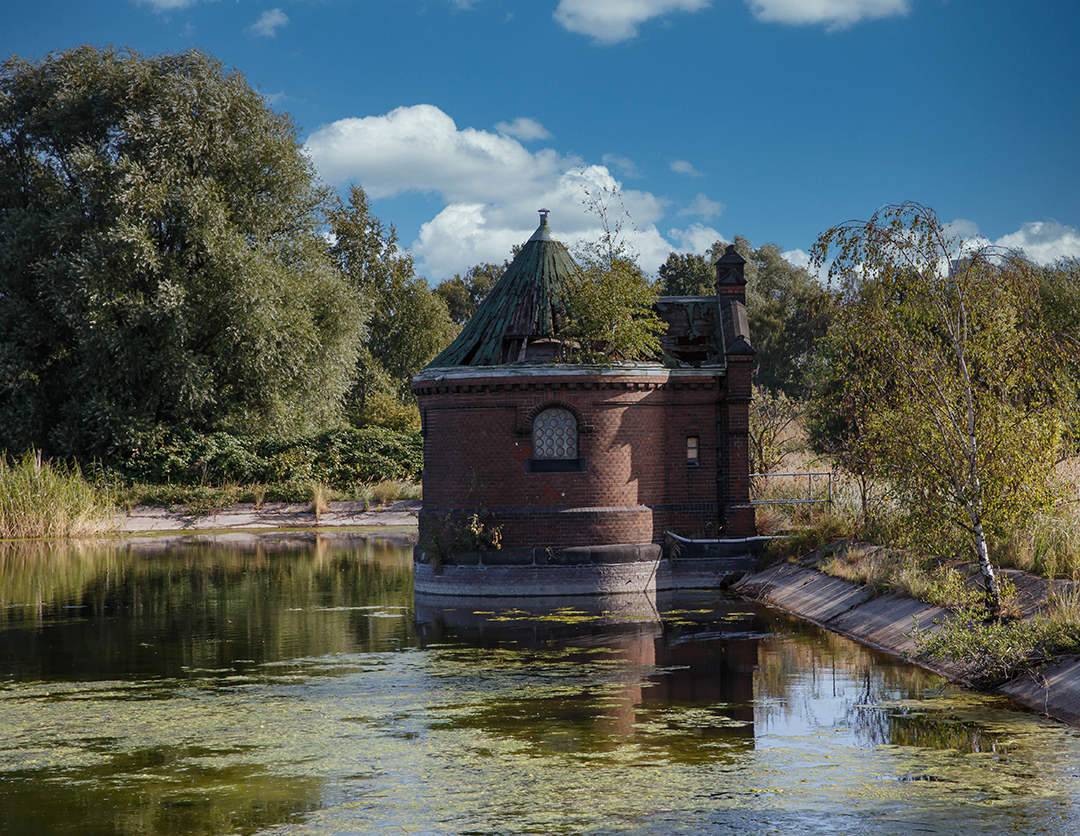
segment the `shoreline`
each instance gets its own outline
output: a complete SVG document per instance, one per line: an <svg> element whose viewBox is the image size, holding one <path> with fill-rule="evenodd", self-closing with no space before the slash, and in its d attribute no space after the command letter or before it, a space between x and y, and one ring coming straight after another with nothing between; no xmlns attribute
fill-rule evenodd
<svg viewBox="0 0 1080 836"><path fill-rule="evenodd" d="M115 516L112 532L125 537L166 533L224 531L257 531L290 529L415 527L421 505L420 500L400 500L373 508L362 502L330 502L326 511L316 515L309 503L268 502L260 505L238 504L205 514L186 514L160 506L136 506L126 513Z"/></svg>
<svg viewBox="0 0 1080 836"><path fill-rule="evenodd" d="M246 547L275 543L285 546L298 540L323 539L344 542L367 540L372 537L410 547L416 543L417 520L421 502L417 500L399 500L372 508L361 502L330 502L326 511L316 514L309 503L268 502L260 505L238 504L205 514L192 514L175 511L163 506L136 506L126 513L115 515L111 528L95 539L118 540L127 547L142 552L163 550L179 544L207 543Z"/></svg>

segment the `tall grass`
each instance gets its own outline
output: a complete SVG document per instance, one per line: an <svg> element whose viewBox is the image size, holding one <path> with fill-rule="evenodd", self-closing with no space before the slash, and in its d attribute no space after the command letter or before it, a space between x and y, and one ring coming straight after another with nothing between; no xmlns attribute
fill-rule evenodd
<svg viewBox="0 0 1080 836"><path fill-rule="evenodd" d="M1052 512L1038 515L996 548L995 558L1003 564L1050 578L1065 578L1080 579L1080 456L1060 462L1057 471L1061 492L1061 500Z"/></svg>
<svg viewBox="0 0 1080 836"><path fill-rule="evenodd" d="M109 525L111 513L110 503L104 493L84 478L78 467L43 461L39 453L31 451L12 464L0 455L0 537L8 539L59 538L91 534L105 530Z"/></svg>

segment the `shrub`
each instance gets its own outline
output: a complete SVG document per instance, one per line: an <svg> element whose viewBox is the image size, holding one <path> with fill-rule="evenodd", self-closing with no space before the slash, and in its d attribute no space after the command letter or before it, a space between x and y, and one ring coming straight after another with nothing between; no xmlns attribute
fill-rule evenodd
<svg viewBox="0 0 1080 836"><path fill-rule="evenodd" d="M199 485L252 484L309 486L317 481L340 491L351 491L357 483L413 479L423 467L422 442L419 433L400 433L370 425L362 429L347 428L328 431L313 437L291 441L254 437L242 437L221 433L206 435L188 432L176 434L156 442L149 441L114 465L127 481L160 484ZM264 498L272 499L269 487Z"/></svg>

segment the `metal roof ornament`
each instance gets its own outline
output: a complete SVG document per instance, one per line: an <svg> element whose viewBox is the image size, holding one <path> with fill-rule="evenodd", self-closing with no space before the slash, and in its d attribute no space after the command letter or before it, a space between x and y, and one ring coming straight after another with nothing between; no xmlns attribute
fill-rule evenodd
<svg viewBox="0 0 1080 836"><path fill-rule="evenodd" d="M558 241L548 224L549 209L539 209L540 221L540 225L529 240L532 241Z"/></svg>

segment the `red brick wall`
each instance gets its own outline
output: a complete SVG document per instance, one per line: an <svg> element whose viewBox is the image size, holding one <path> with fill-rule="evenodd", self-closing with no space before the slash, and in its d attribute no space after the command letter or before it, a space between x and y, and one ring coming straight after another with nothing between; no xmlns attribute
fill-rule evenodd
<svg viewBox="0 0 1080 836"><path fill-rule="evenodd" d="M715 536L718 515L716 489L718 378L709 375L681 376L655 375L627 376L583 375L572 376L478 377L416 382L425 435L424 511L421 516L421 543L448 513L464 515L480 508L487 510L489 523L502 526L505 546L562 546L658 542L666 529L684 535ZM527 473L527 461L531 456L531 417L552 404L570 409L579 419L579 454L587 461L585 472ZM700 441L699 466L691 469L686 463L686 436L697 435Z"/></svg>

